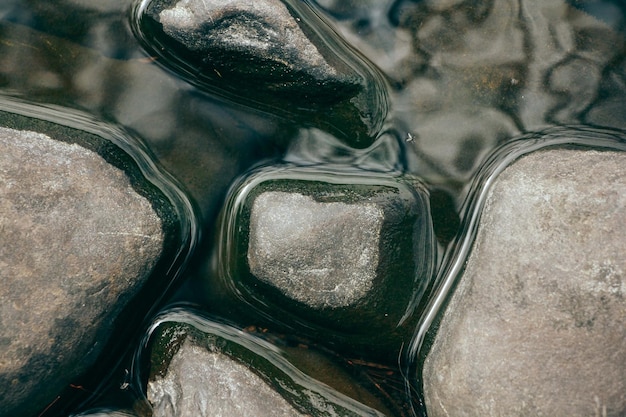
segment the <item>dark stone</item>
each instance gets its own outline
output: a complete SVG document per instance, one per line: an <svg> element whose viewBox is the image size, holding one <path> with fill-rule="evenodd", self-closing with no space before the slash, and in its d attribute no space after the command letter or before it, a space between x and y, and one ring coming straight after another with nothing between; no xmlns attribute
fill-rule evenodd
<svg viewBox="0 0 626 417"><path fill-rule="evenodd" d="M626 274L626 239L626 193L626 152L553 149L539 151L526 155L508 167L495 179L487 194L476 237L464 271L442 316L423 366L422 378L428 416L473 415L527 416L531 415L618 416L626 414Z"/></svg>
<svg viewBox="0 0 626 417"><path fill-rule="evenodd" d="M180 214L166 195L143 177L134 160L106 139L89 133L21 116L2 113L0 118L5 125L21 126L30 124L32 130L46 126L45 133L0 127L0 242L0 330L2 357L0 364L0 416L35 415L49 404L59 405L67 400L62 391L71 384L80 384L84 373L95 365L100 354L120 353L121 347L111 338L114 332L122 339L142 317L126 319L123 326L116 320L125 307L140 293L153 296L152 303L159 295L141 289L157 269L161 284L151 280L162 293L167 280L160 270L173 262L172 246L180 245ZM144 304L135 305L135 313L147 312L150 299ZM110 369L93 373L102 379ZM93 150L109 150L105 158ZM77 145L81 141L93 149Z"/></svg>
<svg viewBox="0 0 626 417"><path fill-rule="evenodd" d="M142 32L151 51L165 57L164 63L171 66L194 84L219 94L224 94L247 105L303 116L309 121L340 133L355 147L365 147L371 144L387 114L386 94L380 76L348 48L306 4L297 2L274 0L249 1L233 0L227 2L212 0L153 0L142 11L140 18Z"/></svg>
<svg viewBox="0 0 626 417"><path fill-rule="evenodd" d="M419 183L403 177L396 178L364 173L323 173L314 169L263 169L245 180L230 196L230 203L222 218L222 231L219 237L221 269L219 273L226 287L276 319L290 324L305 322L324 335L324 340L341 339L349 346L359 345L383 349L392 345L394 353L401 344L398 339L406 335L407 325L429 282L434 260L434 240L427 193Z"/></svg>
<svg viewBox="0 0 626 417"><path fill-rule="evenodd" d="M335 389L316 380L299 369L290 358L293 348L279 347L258 336L228 325L189 312L175 311L162 316L154 325L149 344L150 348L144 359L150 363L150 374L147 379L147 399L152 404L154 417L186 416L209 416L218 415L226 417L247 416L381 416L389 411L384 405L349 377L352 392L360 394L362 401L368 401L381 408L381 412L355 400ZM346 374L339 369L326 368L327 373L344 376L338 379L346 379ZM328 361L318 361L321 368L329 367Z"/></svg>
<svg viewBox="0 0 626 417"><path fill-rule="evenodd" d="M108 410L100 410L96 411L91 411L77 415L72 417L141 417L133 412L114 410L116 411Z"/></svg>

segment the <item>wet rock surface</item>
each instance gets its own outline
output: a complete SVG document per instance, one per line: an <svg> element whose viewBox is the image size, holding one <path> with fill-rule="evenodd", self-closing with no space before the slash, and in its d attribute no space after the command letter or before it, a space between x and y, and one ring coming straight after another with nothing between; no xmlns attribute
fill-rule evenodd
<svg viewBox="0 0 626 417"><path fill-rule="evenodd" d="M379 261L379 243L384 214L382 208L374 204L347 204L343 202L317 202L313 197L297 193L269 191L257 196L252 206L250 224L250 238L247 257L251 273L262 281L276 287L288 297L314 308L333 308L344 307L358 303L372 290Z"/></svg>
<svg viewBox="0 0 626 417"><path fill-rule="evenodd" d="M343 73L330 64L299 26L300 19L293 16L286 4L278 0L263 0L252 3L234 0L225 2L219 1L182 0L178 1L153 1L147 9L148 14L162 24L165 33L182 44L191 51L203 53L206 64L214 65L224 78L250 76L259 80L267 79L269 89L276 90L295 84L302 88L321 85L350 91L358 89L358 76L346 72L347 68L341 68ZM236 78L246 83L246 78Z"/></svg>
<svg viewBox="0 0 626 417"><path fill-rule="evenodd" d="M92 366L104 345L116 316L146 280L161 255L165 239L162 221L147 198L137 193L124 172L108 163L99 155L78 145L59 141L40 133L0 127L0 242L0 339L2 351L0 365L0 415L27 415L43 408L78 376Z"/></svg>
<svg viewBox="0 0 626 417"><path fill-rule="evenodd" d="M169 301L195 305L239 325L262 322L268 328L299 336L297 340L331 349L337 356L363 365L369 372L358 373L358 382L365 387L372 379L403 405L409 402L402 377L388 379L389 372L399 375L397 350L403 345L387 333L398 321L390 319L376 332L363 326L347 326L357 320L370 324L386 320L386 309L371 309L381 314L359 317L359 305L369 298L357 292L351 295L356 304L335 308L312 308L258 279L228 290L243 297L224 298L209 265L215 222L230 184L257 164L285 160L308 166L333 164L335 171L358 165L366 170L408 172L423 179L430 189L430 201L440 254L464 226L457 211L465 191L491 150L521 133L569 123L626 128L626 71L624 43L626 9L620 0L383 0L285 0L276 7L287 10L290 21L276 26L273 13L256 13L272 2L219 2L220 14L208 14L199 1L61 0L52 3L27 0L3 0L0 7L0 108L14 96L51 105L36 113L38 118L56 107L80 109L133 133L146 144L145 151L180 181L202 213L197 225L206 239L193 266L186 270L183 285ZM144 389L133 383L134 370L114 354L101 360L102 368L118 364L119 380L105 386L72 380L72 391L93 395L92 403L71 413L94 407L109 406L108 410L133 410L124 399ZM192 9L209 19L207 38L221 30L222 39L212 38L215 53L228 62L219 68L192 43L201 44L203 24L166 33L159 17L165 9L184 14ZM285 27L298 31L302 51L280 45L269 46ZM380 146L367 164L362 164L366 149L374 138L393 142L392 146ZM53 408L32 413L33 417L67 417ZM388 357L358 348L367 344L378 346ZM231 49L250 40L249 56ZM247 274L246 242L238 260ZM293 60L271 64L271 52ZM131 307L123 320L143 315ZM595 416L604 414L602 399L598 398ZM410 410L384 412L399 416L411 415ZM297 52L319 52L316 60ZM292 61L304 66L301 72L288 65ZM357 314L334 314L356 307ZM228 15L233 4L243 13ZM319 70L306 65L323 61ZM149 13L129 16L140 9ZM398 306L409 296L402 293ZM308 369L319 368L317 359ZM175 24L172 13L165 20ZM336 331L327 328L329 318ZM310 83L299 91L299 83Z"/></svg>
<svg viewBox="0 0 626 417"><path fill-rule="evenodd" d="M400 325L411 316L429 281L434 262L435 245L427 193L418 181L411 182L410 178L360 177L338 172L324 181L315 171L301 171L294 167L272 177L271 170L261 170L231 195L230 199L240 205L224 213L222 247L220 263L223 267L221 274L233 293L239 294L262 309L281 309L286 311L285 318L296 313L297 320L316 324L322 329L340 333L348 330L362 344L388 346L401 334Z"/></svg>
<svg viewBox="0 0 626 417"><path fill-rule="evenodd" d="M250 369L222 354L209 352L204 348L185 341L170 363L166 377L148 383L148 400L153 404L155 417L220 415L229 416L303 416L265 382Z"/></svg>
<svg viewBox="0 0 626 417"><path fill-rule="evenodd" d="M238 98L248 105L256 106L273 111L286 111L290 114L305 114L306 119L331 127L334 122L349 127L352 131L345 138L360 148L371 144L386 114L386 96L381 79L352 52L333 37L318 16L304 3L276 0L263 0L252 3L241 0L220 1L186 0L154 0L148 3L142 18L147 45L159 54L174 55L173 59L185 70L180 71L184 77L188 71L194 74L190 81L212 91L221 91ZM324 112L319 118L314 112ZM332 123L327 123L326 118L332 119Z"/></svg>
<svg viewBox="0 0 626 417"><path fill-rule="evenodd" d="M306 416L383 416L380 412L357 402L331 388L314 383L310 377L296 369L284 356L284 352L265 341L235 328L189 314L171 313L156 328L152 341L150 378L147 384L147 397L153 408L155 417L186 416Z"/></svg>
<svg viewBox="0 0 626 417"><path fill-rule="evenodd" d="M422 376L428 416L471 415L562 415L581 416L598 415L617 416L626 413L626 305L624 301L626 286L624 254L626 250L624 218L626 203L626 154L622 152L563 149L535 151L515 162L496 178L487 198L476 238L466 267L443 315L432 346L426 358Z"/></svg>

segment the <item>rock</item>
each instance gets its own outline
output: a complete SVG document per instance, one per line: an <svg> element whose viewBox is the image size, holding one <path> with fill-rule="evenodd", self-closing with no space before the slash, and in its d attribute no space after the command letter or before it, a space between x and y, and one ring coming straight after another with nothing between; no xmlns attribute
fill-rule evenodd
<svg viewBox="0 0 626 417"><path fill-rule="evenodd" d="M194 199L203 218L214 218L220 210L224 194L241 170L261 158L273 157L282 147L279 138L290 136L289 129L267 114L255 114L237 104L230 105L222 100L207 100L206 94L197 94L197 90L181 88L182 80L154 65L147 65L140 59L116 59L104 58L108 46L124 55L119 39L108 36L109 32L128 25L125 15L130 3L115 1L121 9L119 13L112 11L95 26L91 26L97 34L89 34L84 40L106 50L85 48L63 39L40 32L69 26L55 20L72 15L81 26L89 24L82 11L64 4L37 3L34 21L38 22L38 30L29 29L26 24L10 24L8 15L0 22L0 78L6 91L29 91L26 95L31 101L49 103L51 94L63 101L94 115L105 115L139 137L157 158L160 165L184 185L190 198ZM144 56L133 37L132 49L138 56ZM49 9L54 9L55 21L43 20L43 14L50 18ZM109 3L75 0L88 2L95 8ZM0 101L0 107L13 100L3 97ZM16 5L17 12L24 14L24 8ZM41 66L33 66L31 62L39 62ZM115 18L118 22L109 24Z"/></svg>
<svg viewBox="0 0 626 417"><path fill-rule="evenodd" d="M291 192L270 191L259 194L252 206L250 222L250 237L247 256L251 273L260 280L275 287L288 297L317 309L346 307L358 303L372 291L379 261L379 243L385 214L383 208L374 204L349 204L342 202L318 202L311 196Z"/></svg>
<svg viewBox="0 0 626 417"><path fill-rule="evenodd" d="M207 349L186 341L182 345L170 363L167 375L163 378L148 383L148 400L154 405L154 417L215 415L236 416L304 416L298 412L263 380L246 366L222 354L210 352Z"/></svg>
<svg viewBox="0 0 626 417"><path fill-rule="evenodd" d="M259 106L265 109L303 115L331 129L338 124L337 132L351 131L349 139L356 147L370 146L387 113L386 95L381 78L343 43L307 5L295 2L276 0L263 0L252 2L241 0L218 1L214 0L152 0L139 17L141 31L153 53L165 56L164 64L171 66L194 84L253 106Z"/></svg>
<svg viewBox="0 0 626 417"><path fill-rule="evenodd" d="M326 340L332 328L340 339L347 333L361 338L360 343L381 348L397 342L405 320L411 316L429 281L434 259L434 241L427 194L423 186L404 177L394 178L362 172L350 175L339 171L327 174L314 170L299 170L293 167L286 169L270 168L259 171L237 188L230 197L229 209L223 214L223 234L217 239L222 246L220 263L224 268L219 273L234 294L239 295L266 312L286 311L272 314L280 321L303 321L321 326Z"/></svg>
<svg viewBox="0 0 626 417"><path fill-rule="evenodd" d="M424 364L422 378L427 412L430 417L455 415L524 416L534 415L569 416L617 416L626 414L626 275L626 225L623 220L626 213L626 152L552 148L528 154L507 167L495 180L488 193L475 241L464 272L443 314Z"/></svg>
<svg viewBox="0 0 626 417"><path fill-rule="evenodd" d="M91 411L71 416L74 417L140 417L136 414L131 412L115 410L116 411L106 410L100 410L96 411Z"/></svg>
<svg viewBox="0 0 626 417"><path fill-rule="evenodd" d="M352 399L325 385L321 384L299 370L284 357L284 352L268 342L237 329L187 312L172 312L160 319L151 336L150 375L147 385L147 398L153 406L154 417L186 416L213 416L218 415L227 417L242 416L382 416L383 414Z"/></svg>
<svg viewBox="0 0 626 417"><path fill-rule="evenodd" d="M100 137L55 125L48 133L0 127L0 239L3 243L0 247L0 343L2 347L0 366L0 416L36 414L58 397L64 388L80 383L79 377L93 365L110 337L117 315L141 288L159 261L168 258L163 254L164 245L172 243L172 221L178 221L172 208L146 184L142 183L129 157ZM110 150L109 157L125 166L126 172L109 163L101 155L72 142L83 140ZM14 117L15 124L30 123L33 127L42 125L36 119ZM137 313L148 308L137 304Z"/></svg>
<svg viewBox="0 0 626 417"><path fill-rule="evenodd" d="M225 54L242 54L260 65L267 65L267 69L247 66L228 68L233 72L260 77L275 72L277 81L286 76L285 81L290 82L292 77L305 77L300 82L311 87L316 84L321 84L351 90L358 88L358 77L346 71L341 73L331 65L304 33L285 4L277 0L262 0L252 3L237 0L219 1L178 0L172 9L163 6L174 2L153 2L147 11L158 15L158 20L162 25L165 33L187 47L190 51L201 52L221 66L228 65L227 60L221 57ZM270 81L267 88L279 90L286 87Z"/></svg>

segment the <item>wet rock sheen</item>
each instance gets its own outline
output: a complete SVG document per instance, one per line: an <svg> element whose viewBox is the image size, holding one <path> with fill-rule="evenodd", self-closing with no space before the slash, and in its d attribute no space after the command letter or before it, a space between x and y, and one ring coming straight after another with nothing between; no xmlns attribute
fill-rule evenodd
<svg viewBox="0 0 626 417"><path fill-rule="evenodd" d="M96 153L77 145L59 141L40 133L0 128L0 239L0 325L1 358L0 363L0 415L28 415L42 409L78 376L92 366L105 341L113 320L122 308L144 283L161 254L164 241L162 222L149 201L134 190L125 173L109 164Z"/></svg>
<svg viewBox="0 0 626 417"><path fill-rule="evenodd" d="M322 384L295 368L276 347L263 340L235 328L194 315L183 313L171 313L157 326L152 340L150 376L147 385L147 397L153 408L155 417L188 416L273 416L292 416L296 417L313 416L382 416L383 414Z"/></svg>
<svg viewBox="0 0 626 417"><path fill-rule="evenodd" d="M254 82L258 88L266 88L275 92L309 88L322 88L355 92L359 87L359 77L326 50L326 57L311 41L300 26L302 20L293 16L286 4L278 0L264 0L253 2L234 0L227 1L205 0L162 1L158 0L150 3L147 13L162 25L165 34L184 45L189 51L201 54L201 59L206 69L220 78L246 84ZM318 94L317 90L309 94Z"/></svg>
<svg viewBox="0 0 626 417"><path fill-rule="evenodd" d="M559 149L539 151L526 156L509 167L498 177L488 195L478 232L466 269L445 311L431 349L426 358L423 373L424 391L428 415L432 417L453 415L498 416L560 415L577 416L618 416L626 413L626 276L625 246L626 224L623 220L626 213L626 152Z"/></svg>
<svg viewBox="0 0 626 417"><path fill-rule="evenodd" d="M220 286L225 286L233 297L241 298L273 320L314 335L318 332L327 340L334 340L352 351L358 346L382 351L391 356L412 330L415 309L429 284L434 261L435 242L427 192L419 181L411 177L386 177L365 172L336 172L328 176L313 169L302 169L289 165L258 170L233 190L221 219L221 233L218 237Z"/></svg>
<svg viewBox="0 0 626 417"><path fill-rule="evenodd" d="M362 147L370 145L387 113L386 95L380 77L359 57L352 52L305 3L276 0L263 0L252 2L241 0L152 0L146 7L140 19L147 46L153 52L164 57L162 63L171 67L191 82L201 87L251 106L302 117L309 123L320 125L346 136L353 146Z"/></svg>

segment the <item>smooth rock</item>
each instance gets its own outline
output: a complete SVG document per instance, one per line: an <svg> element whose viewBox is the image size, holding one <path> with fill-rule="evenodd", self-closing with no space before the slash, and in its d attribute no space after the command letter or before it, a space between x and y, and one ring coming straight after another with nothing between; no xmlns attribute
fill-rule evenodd
<svg viewBox="0 0 626 417"><path fill-rule="evenodd" d="M186 312L174 312L165 316L155 328L152 338L150 357L150 375L147 385L147 397L153 408L153 417L190 416L221 416L226 417L263 416L382 416L383 414L344 395L301 372L285 358L285 354L269 342L235 328Z"/></svg>
<svg viewBox="0 0 626 417"><path fill-rule="evenodd" d="M341 134L349 131L351 136L346 138L357 147L370 146L387 113L387 98L381 77L339 39L306 3L276 0L262 0L251 2L240 0L154 0L146 3L139 18L147 47L157 54L165 56L164 62L190 81L200 87L242 102L246 105L298 116Z"/></svg>
<svg viewBox="0 0 626 417"><path fill-rule="evenodd" d="M148 399L154 406L154 417L189 416L213 416L217 415L230 416L304 416L298 412L263 380L247 367L223 354L211 352L186 340L169 364L168 372L165 377L148 383Z"/></svg>
<svg viewBox="0 0 626 417"><path fill-rule="evenodd" d="M382 349L397 342L405 330L402 325L411 317L429 282L434 260L434 238L427 191L416 179L408 177L389 177L370 173L320 172L316 170L292 168L261 169L246 179L229 197L228 209L222 214L222 234L218 238L222 270L218 272L230 291L279 321L314 325L328 340L332 329L338 339L346 338L346 345L364 344ZM305 329L299 324L294 329Z"/></svg>
<svg viewBox="0 0 626 417"><path fill-rule="evenodd" d="M320 87L351 91L359 90L359 77L326 51L327 58L311 41L303 31L301 19L293 16L287 5L279 0L263 0L252 3L240 0L219 1L215 0L155 0L146 8L146 14L161 24L164 33L181 44L190 51L201 54L203 63L214 68L226 80L237 77L239 83L248 84L253 80L258 86L277 91Z"/></svg>
<svg viewBox="0 0 626 417"><path fill-rule="evenodd" d="M379 245L385 212L379 204L347 204L343 202L317 202L312 196L295 193L269 191L258 196L253 203L250 221L250 238L247 257L251 273L260 280L274 286L288 297L314 308L333 308L344 307L358 303L371 292L376 276L376 270L379 263Z"/></svg>
<svg viewBox="0 0 626 417"><path fill-rule="evenodd" d="M528 154L505 169L495 180L489 191L475 241L465 269L443 314L432 345L425 359L422 378L428 416L620 416L626 413L626 276L626 222L626 153L575 149L550 149Z"/></svg>
<svg viewBox="0 0 626 417"><path fill-rule="evenodd" d="M113 410L115 411L109 410L99 410L97 411L91 411L84 413L76 415L72 415L71 417L141 417L136 414L131 412L125 411Z"/></svg>
<svg viewBox="0 0 626 417"><path fill-rule="evenodd" d="M148 199L137 192L124 172L108 163L98 154L78 145L60 141L43 134L0 127L0 264L0 343L2 350L0 365L0 416L28 415L42 409L78 376L92 366L105 343L113 321L122 308L140 288L161 256L165 238L162 221Z"/></svg>

